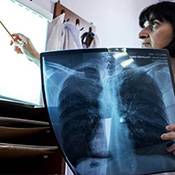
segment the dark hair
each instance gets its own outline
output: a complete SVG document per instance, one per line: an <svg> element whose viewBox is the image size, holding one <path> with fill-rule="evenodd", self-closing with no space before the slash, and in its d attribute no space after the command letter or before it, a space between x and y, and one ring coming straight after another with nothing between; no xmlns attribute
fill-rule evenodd
<svg viewBox="0 0 175 175"><path fill-rule="evenodd" d="M172 26L174 35L171 42L165 48L169 50L170 55L173 57L175 57L175 4L174 2L170 2L165 1L154 4L144 9L141 13L139 17L139 24L143 29L145 21L150 21L150 22L156 19L162 22L165 21L169 22Z"/></svg>

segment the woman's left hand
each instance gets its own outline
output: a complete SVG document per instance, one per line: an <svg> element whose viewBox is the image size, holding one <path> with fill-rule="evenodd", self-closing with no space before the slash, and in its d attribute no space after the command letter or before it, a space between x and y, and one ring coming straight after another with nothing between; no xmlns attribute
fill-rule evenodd
<svg viewBox="0 0 175 175"><path fill-rule="evenodd" d="M164 140L175 140L175 132L167 132L169 133L165 133L161 135L161 139ZM175 154L175 143L173 144L169 147L167 149L168 152L173 152L174 156ZM171 124L171 125L166 126L166 129L169 131L175 131L175 124Z"/></svg>

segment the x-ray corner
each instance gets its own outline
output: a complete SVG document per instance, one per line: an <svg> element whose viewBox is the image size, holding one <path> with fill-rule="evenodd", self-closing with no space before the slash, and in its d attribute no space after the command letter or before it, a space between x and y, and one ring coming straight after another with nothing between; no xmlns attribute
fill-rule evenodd
<svg viewBox="0 0 175 175"><path fill-rule="evenodd" d="M168 61L168 50L160 49L117 48L97 48L95 49L83 49L60 51L45 52L41 54L42 77L42 81L44 89L44 99L49 113L50 121L60 147L69 165L75 174L85 175L140 175L175 171L175 156L171 153L167 153L167 146L173 144L173 141L164 141L160 138L161 134L166 133L165 127L170 124L175 122L175 105L173 83L171 72Z"/></svg>

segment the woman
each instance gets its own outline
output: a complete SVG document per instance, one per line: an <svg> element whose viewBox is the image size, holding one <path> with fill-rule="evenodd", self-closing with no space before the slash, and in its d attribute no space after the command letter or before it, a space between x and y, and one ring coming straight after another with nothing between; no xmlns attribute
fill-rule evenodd
<svg viewBox="0 0 175 175"><path fill-rule="evenodd" d="M171 2L161 2L154 5L152 5L143 10L140 15L139 19L139 23L142 28L143 28L139 34L139 38L142 39L142 47L147 48L157 48L161 49L164 48L169 50L170 58L170 62L174 77L174 81L175 79L175 3ZM170 132L168 133L162 134L161 137L164 140L168 140L175 139L175 132ZM174 144L167 148L168 153L169 152L173 152L174 156L175 154L175 144ZM175 131L175 124L173 124L168 126L165 128L169 131Z"/></svg>
<svg viewBox="0 0 175 175"><path fill-rule="evenodd" d="M169 50L170 56L170 61L173 73L175 80L175 3L171 2L164 1L150 6L143 10L140 15L139 19L139 23L142 28L143 28L139 34L139 38L143 41L142 43L142 47L147 48L157 48L161 49L164 48ZM15 51L18 53L25 53L29 60L30 60L37 64L39 67L40 63L40 56L38 52L36 51L31 42L30 39L21 34L14 34L13 36L14 40L10 43L15 45ZM161 137L164 140L170 140L175 139L175 132L170 132L168 133L162 134ZM175 144L173 144L166 150L169 152L173 152L174 156L175 154ZM166 127L167 131L175 131L175 124L173 124Z"/></svg>

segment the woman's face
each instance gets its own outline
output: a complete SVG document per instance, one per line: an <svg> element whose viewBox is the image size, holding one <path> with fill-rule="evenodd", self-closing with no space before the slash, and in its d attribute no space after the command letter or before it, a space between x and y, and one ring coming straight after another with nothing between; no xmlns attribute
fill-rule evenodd
<svg viewBox="0 0 175 175"><path fill-rule="evenodd" d="M173 30L172 26L169 22L165 21L162 22L156 19L152 21L145 21L144 26L144 27L139 34L139 38L142 39L142 47L145 48L156 48L161 49L166 47L171 41L173 37Z"/></svg>

